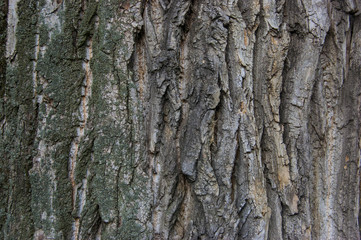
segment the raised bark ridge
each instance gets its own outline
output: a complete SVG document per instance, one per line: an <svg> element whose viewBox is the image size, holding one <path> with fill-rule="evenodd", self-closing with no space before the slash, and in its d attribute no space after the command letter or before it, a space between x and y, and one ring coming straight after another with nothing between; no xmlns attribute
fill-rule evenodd
<svg viewBox="0 0 361 240"><path fill-rule="evenodd" d="M308 239L359 239L359 182L361 98L361 0L294 0L286 1L264 0L121 0L67 0L47 1L9 0L0 4L0 170L0 239Z"/></svg>

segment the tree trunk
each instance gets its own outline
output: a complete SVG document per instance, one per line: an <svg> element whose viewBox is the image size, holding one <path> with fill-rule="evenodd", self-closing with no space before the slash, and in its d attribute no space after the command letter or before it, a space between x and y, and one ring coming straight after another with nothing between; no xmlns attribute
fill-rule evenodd
<svg viewBox="0 0 361 240"><path fill-rule="evenodd" d="M128 0L5 0L0 3L0 155L0 239L228 239L360 239L359 226L361 83L361 0Z"/></svg>

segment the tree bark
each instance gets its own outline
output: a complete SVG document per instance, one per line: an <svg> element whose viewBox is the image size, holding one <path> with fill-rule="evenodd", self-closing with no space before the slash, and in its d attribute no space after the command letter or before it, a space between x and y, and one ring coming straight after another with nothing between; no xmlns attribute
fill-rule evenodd
<svg viewBox="0 0 361 240"><path fill-rule="evenodd" d="M0 2L0 154L0 213L1 239L271 239L361 239L359 231L361 82L361 0L355 0L136 0L60 0L52 1L8 0Z"/></svg>

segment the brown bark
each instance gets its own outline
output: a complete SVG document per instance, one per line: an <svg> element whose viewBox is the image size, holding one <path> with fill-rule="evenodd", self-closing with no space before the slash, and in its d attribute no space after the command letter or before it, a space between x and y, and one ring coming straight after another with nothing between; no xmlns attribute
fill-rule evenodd
<svg viewBox="0 0 361 240"><path fill-rule="evenodd" d="M359 239L359 184L361 97L360 75L361 55L361 2L357 0L296 0L285 1L265 0L138 0L74 0L45 1L11 0L0 6L0 42L7 42L0 50L1 138L0 239L276 239Z"/></svg>

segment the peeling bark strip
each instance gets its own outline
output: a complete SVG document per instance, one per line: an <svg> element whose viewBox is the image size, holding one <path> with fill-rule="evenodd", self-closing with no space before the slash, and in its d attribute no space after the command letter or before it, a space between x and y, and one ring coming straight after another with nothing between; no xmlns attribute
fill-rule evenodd
<svg viewBox="0 0 361 240"><path fill-rule="evenodd" d="M77 134L71 145L69 163L69 177L71 182L72 188L72 201L73 211L77 210L76 209L76 204L78 199L80 205L79 208L79 215L80 215L83 209L86 199L87 183L87 179L86 177L82 183L82 187L83 187L80 191L78 197L78 186L76 185L75 172L77 161L77 157L79 149L79 144L82 140L84 136L84 129L87 123L88 117L88 104L91 91L92 81L93 81L92 72L90 68L90 62L93 56L92 49L92 37L86 42L86 52L85 59L82 65L85 72L85 75L81 91L81 99L79 109L79 127L76 128ZM76 216L75 215L73 223L73 234L72 239L78 239L80 225L80 221L79 216Z"/></svg>
<svg viewBox="0 0 361 240"><path fill-rule="evenodd" d="M361 0L334 1L216 0L73 0L47 1L9 0L0 3L0 130L0 227L0 239L276 239L359 239L360 196L361 104Z"/></svg>

